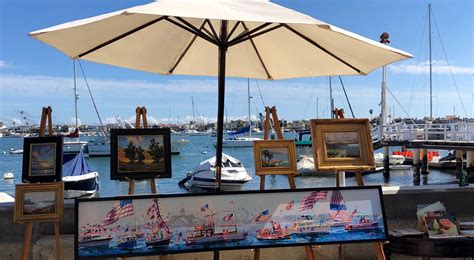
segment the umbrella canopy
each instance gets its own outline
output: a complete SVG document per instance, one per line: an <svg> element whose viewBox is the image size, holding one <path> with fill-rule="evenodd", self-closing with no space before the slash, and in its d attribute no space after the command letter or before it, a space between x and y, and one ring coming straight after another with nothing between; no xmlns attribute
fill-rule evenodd
<svg viewBox="0 0 474 260"><path fill-rule="evenodd" d="M364 75L377 68L399 60L411 57L408 53L395 49L315 19L311 17L264 0L162 0L134 7L90 18L71 22L32 32L31 36L58 49L73 59L80 59L133 69L163 74L218 76L218 112L216 158L219 163L222 158L222 138L225 84L225 76L267 79L281 79L316 76L341 75ZM216 188L220 188L219 169Z"/></svg>

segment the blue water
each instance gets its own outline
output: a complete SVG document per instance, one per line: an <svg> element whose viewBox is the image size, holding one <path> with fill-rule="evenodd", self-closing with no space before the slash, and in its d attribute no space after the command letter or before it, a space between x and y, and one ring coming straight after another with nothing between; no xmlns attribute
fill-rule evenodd
<svg viewBox="0 0 474 260"><path fill-rule="evenodd" d="M291 235L290 239L268 240L259 240L250 234L243 240L220 243L212 243L187 245L183 243L173 243L173 239L169 245L153 247L147 247L143 238L138 239L136 247L125 250L118 248L112 242L108 249L79 248L78 253L79 256L96 256L107 255L111 256L129 254L165 254L177 252L185 250L190 251L209 251L213 249L234 248L250 248L270 246L279 246L299 244L311 244L336 243L341 243L353 241L365 241L378 240L382 241L387 239L383 230L384 226L380 226L380 228L368 231L353 231L349 232L339 227L332 227L329 233L323 234L319 234Z"/></svg>
<svg viewBox="0 0 474 260"><path fill-rule="evenodd" d="M166 179L159 179L157 182L157 189L158 193L185 193L190 191L178 186L178 182L184 178L187 172L191 171L202 161L209 158L214 155L215 149L212 144L215 142L215 137L207 136L175 136L172 138L184 138L190 141L182 150L180 154L172 156L172 178ZM15 184L21 182L22 160L22 154L9 154L9 149L22 149L23 145L23 138L0 138L0 175L6 172L11 172L15 175L13 180L6 180L1 177L0 184L0 190L14 196ZM98 196L105 196L124 195L128 193L128 182L110 181L110 159L107 157L97 157L95 158L88 158L89 165L100 174L100 191ZM364 176L364 181L366 185L392 185L413 186L413 174L411 170L404 171L392 171L389 179L385 181L381 173L372 174ZM253 180L243 185L242 190L259 190L260 178L254 176L253 161L253 152L252 148L224 148L224 152L229 155L239 159L247 169L252 172ZM328 187L335 186L335 176L326 174L316 175L295 177L296 187L300 188L319 187ZM430 170L432 173L422 180L422 184L445 183L455 181L455 173L436 170ZM289 188L287 177L282 175L274 176L266 176L266 189ZM138 181L135 185L135 193L150 193L149 183L145 181ZM349 176L346 180L346 186L356 185L355 179Z"/></svg>

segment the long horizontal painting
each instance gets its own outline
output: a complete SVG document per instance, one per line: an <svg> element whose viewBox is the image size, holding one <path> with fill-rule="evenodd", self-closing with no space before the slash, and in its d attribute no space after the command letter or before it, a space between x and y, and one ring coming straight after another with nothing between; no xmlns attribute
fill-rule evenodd
<svg viewBox="0 0 474 260"><path fill-rule="evenodd" d="M337 243L351 243L387 240L387 231L380 186L364 187L308 189L236 192L217 194L150 195L76 200L76 222L75 243L76 257L134 256L218 250Z"/></svg>

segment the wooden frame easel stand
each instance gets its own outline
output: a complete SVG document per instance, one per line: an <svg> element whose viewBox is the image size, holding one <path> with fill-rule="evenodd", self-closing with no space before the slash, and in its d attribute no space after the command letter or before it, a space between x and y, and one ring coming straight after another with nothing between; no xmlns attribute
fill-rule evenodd
<svg viewBox="0 0 474 260"><path fill-rule="evenodd" d="M269 140L269 133L271 125L272 125L277 135L277 139L282 140L283 138L282 132L280 127L276 109L274 105L273 107L265 107L266 116L265 114L264 133L264 140ZM306 245L305 249L308 260L314 260L315 256L313 251L311 245ZM296 189L294 178L294 174L288 174L288 180L290 189ZM265 175L260 175L260 190L265 190ZM254 251L254 260L260 260L260 249L256 248ZM271 124L270 116L272 117L272 122Z"/></svg>
<svg viewBox="0 0 474 260"><path fill-rule="evenodd" d="M374 245L377 257L377 260L384 260L386 259L385 255L383 251L383 243L381 242L375 242ZM355 172L355 177L357 185L357 186L362 187L364 186L363 178L362 176L362 172L367 169L362 169ZM335 116L335 119L340 119L344 118L344 110L342 109L338 109L336 108L333 112ZM343 171L336 171L336 187L341 187L341 180ZM338 252L338 257L339 259L343 259L343 245L339 243Z"/></svg>
<svg viewBox="0 0 474 260"><path fill-rule="evenodd" d="M51 113L52 115L52 109L49 105L48 107L42 107L42 112L39 131L39 137L45 137L46 124L48 121L48 136L53 136L52 118ZM33 224L35 222L26 222L24 230L23 246L22 255L22 260L28 260L30 254L32 234ZM54 221L55 243L56 259L61 260L60 234L60 229L59 221Z"/></svg>

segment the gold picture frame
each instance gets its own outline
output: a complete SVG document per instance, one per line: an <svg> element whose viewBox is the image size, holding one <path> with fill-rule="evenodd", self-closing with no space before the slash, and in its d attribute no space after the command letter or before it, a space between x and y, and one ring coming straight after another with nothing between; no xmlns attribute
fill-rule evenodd
<svg viewBox="0 0 474 260"><path fill-rule="evenodd" d="M17 223L33 222L54 221L61 221L63 217L63 207L64 203L63 192L64 187L63 182L54 182L50 183L16 184L15 201L14 222Z"/></svg>
<svg viewBox="0 0 474 260"><path fill-rule="evenodd" d="M373 170L375 167L373 152L373 147L371 139L369 121L368 119L312 119L310 122L314 161L316 170L325 172L332 171L360 171Z"/></svg>
<svg viewBox="0 0 474 260"><path fill-rule="evenodd" d="M296 174L297 170L296 153L295 140L262 140L260 141L254 141L253 143L255 174L260 175L278 174L287 175Z"/></svg>

